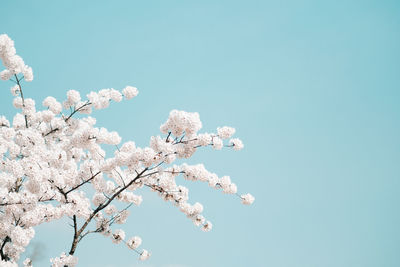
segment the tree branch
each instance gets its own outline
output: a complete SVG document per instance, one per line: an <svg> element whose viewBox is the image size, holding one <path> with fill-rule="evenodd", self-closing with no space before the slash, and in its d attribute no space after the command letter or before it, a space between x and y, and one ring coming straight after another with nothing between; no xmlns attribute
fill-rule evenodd
<svg viewBox="0 0 400 267"><path fill-rule="evenodd" d="M17 76L18 75L14 74L16 81L17 84L19 88L20 93L22 100L23 107L25 107L24 100L24 98L22 88L20 82L20 81ZM24 116L25 120L25 124L26 128L28 128L28 124L27 115Z"/></svg>
<svg viewBox="0 0 400 267"><path fill-rule="evenodd" d="M74 230L74 240L76 238L77 232L77 222L76 215L73 215Z"/></svg>
<svg viewBox="0 0 400 267"><path fill-rule="evenodd" d="M79 241L79 237L91 221L96 214L108 206L119 194L125 190L136 181L140 178L142 178L142 176L148 169L149 168L145 168L142 172L138 173L136 177L131 181L111 196L105 203L98 206L92 213L79 230L78 230L76 235L72 243L71 249L70 250L69 255L73 255L75 252L77 245Z"/></svg>
<svg viewBox="0 0 400 267"><path fill-rule="evenodd" d="M65 123L66 122L77 112L87 106L92 104L88 99L87 102L81 106L77 109L73 109L75 110L65 119Z"/></svg>
<svg viewBox="0 0 400 267"><path fill-rule="evenodd" d="M97 173L92 176L92 177L87 180L86 180L80 184L72 188L65 193L67 194L77 189L83 185L89 182L94 179L97 175L101 173L101 171L98 171Z"/></svg>
<svg viewBox="0 0 400 267"><path fill-rule="evenodd" d="M42 200L39 199L37 202L33 203L25 203L21 202L13 203L0 203L0 206L4 206L17 205L27 205L36 204L38 202L44 202L56 200L57 199L51 198L50 199L46 199Z"/></svg>
<svg viewBox="0 0 400 267"><path fill-rule="evenodd" d="M3 250L5 245L6 245L7 242L11 241L10 237L9 236L5 236L7 237L4 239L2 246L1 244L0 253L1 259L7 261L9 260L9 257L5 254L4 254Z"/></svg>

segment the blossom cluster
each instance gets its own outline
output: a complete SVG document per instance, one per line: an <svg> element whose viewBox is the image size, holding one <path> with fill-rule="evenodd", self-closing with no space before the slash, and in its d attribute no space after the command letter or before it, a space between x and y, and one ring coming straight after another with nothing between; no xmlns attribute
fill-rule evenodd
<svg viewBox="0 0 400 267"><path fill-rule="evenodd" d="M99 233L108 238L115 244L124 243L139 255L140 260L147 260L151 254L145 249L138 250L143 240L138 236L128 237L123 229L113 229L114 224L124 225L129 217L129 209L132 205L139 206L143 200L138 190L147 188L155 192L164 200L172 203L196 225L204 231L210 231L213 224L202 215L203 205L199 203L189 203L189 189L177 183L179 175L188 180L205 182L211 187L239 197L245 205L251 204L255 198L249 194L239 195L237 187L228 176L218 177L216 173L209 172L203 165L173 164L179 159L189 158L200 148L209 147L218 151L224 147L239 150L243 148L243 142L237 138L231 138L235 132L235 128L225 127L218 128L216 133L200 133L202 126L199 114L175 110L171 111L167 120L160 128L162 135L151 136L148 147L139 147L132 141L123 142L118 133L96 125L96 119L90 115L94 109L105 109L112 103L134 98L139 94L135 87L127 86L120 91L112 88L91 92L83 99L77 90L68 90L65 100L60 101L50 96L42 101L43 110L38 110L35 101L30 98L24 98L21 84L23 79L30 82L33 78L32 71L15 52L12 40L6 35L0 35L0 56L7 69L1 73L1 79L8 80L13 76L16 85L11 88L11 93L15 96L13 104L19 111L11 121L0 115L0 266L16 266L20 256L35 235L34 227L67 216L71 218L74 230L73 241L68 253L64 252L58 257L51 259L52 266L75 266L78 261L74 254L80 240L90 234ZM106 145L110 145L116 148L113 154L106 155ZM32 267L32 260L26 259L23 265ZM121 210L115 202L125 203L126 207ZM94 190L84 190L89 186Z"/></svg>
<svg viewBox="0 0 400 267"><path fill-rule="evenodd" d="M16 55L16 50L14 46L14 42L5 34L0 34L0 58L2 62L6 69L0 72L0 78L3 80L9 80L13 75L17 75L22 73L25 81L33 81L33 75L32 68L26 65L23 60L20 56Z"/></svg>

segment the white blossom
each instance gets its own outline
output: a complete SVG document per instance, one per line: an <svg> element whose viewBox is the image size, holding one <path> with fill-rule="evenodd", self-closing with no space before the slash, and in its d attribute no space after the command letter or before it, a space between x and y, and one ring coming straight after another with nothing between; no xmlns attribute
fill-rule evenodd
<svg viewBox="0 0 400 267"><path fill-rule="evenodd" d="M221 150L223 146L223 141L222 139L218 137L214 137L212 140L213 140L213 148L217 150Z"/></svg>
<svg viewBox="0 0 400 267"><path fill-rule="evenodd" d="M197 143L201 146L206 146L210 144L211 144L212 140L212 138L211 134L205 133L203 134L199 134L197 137L198 141Z"/></svg>
<svg viewBox="0 0 400 267"><path fill-rule="evenodd" d="M217 127L218 136L222 139L227 139L231 137L235 132L235 129L231 127L225 126L224 127L218 128Z"/></svg>
<svg viewBox="0 0 400 267"><path fill-rule="evenodd" d="M60 257L50 259L51 264L52 262L52 267L65 267L63 266L73 267L77 265L78 259L78 258L71 255L67 255L63 252Z"/></svg>
<svg viewBox="0 0 400 267"><path fill-rule="evenodd" d="M10 71L8 70L4 70L0 72L0 78L3 80L8 80L12 77L13 73Z"/></svg>
<svg viewBox="0 0 400 267"><path fill-rule="evenodd" d="M32 68L28 66L24 66L23 70L22 71L24 78L25 81L29 82L33 81L33 73Z"/></svg>
<svg viewBox="0 0 400 267"><path fill-rule="evenodd" d="M59 114L62 110L62 105L53 97L49 96L43 101L42 105L49 108L49 110L53 112L55 114Z"/></svg>
<svg viewBox="0 0 400 267"><path fill-rule="evenodd" d="M129 211L128 210L124 210L122 211L116 216L115 223L119 224L123 224L126 223L127 219L129 215Z"/></svg>
<svg viewBox="0 0 400 267"><path fill-rule="evenodd" d="M137 236L133 236L135 237L130 238L126 243L129 248L132 249L136 249L141 245L142 241L143 240L139 237Z"/></svg>
<svg viewBox="0 0 400 267"><path fill-rule="evenodd" d="M139 259L143 261L148 259L151 255L147 250L143 249L143 250L140 255Z"/></svg>
<svg viewBox="0 0 400 267"><path fill-rule="evenodd" d="M19 90L20 90L18 85L14 85L10 90L13 96L17 96L19 94Z"/></svg>
<svg viewBox="0 0 400 267"><path fill-rule="evenodd" d="M67 92L67 96L68 100L71 104L75 104L81 101L81 97L79 92L75 90L70 90Z"/></svg>
<svg viewBox="0 0 400 267"><path fill-rule="evenodd" d="M164 133L168 133L170 130L174 136L180 136L184 132L189 135L198 132L202 128L202 124L198 113L191 113L183 111L172 110L166 123L160 126L160 130Z"/></svg>
<svg viewBox="0 0 400 267"><path fill-rule="evenodd" d="M210 231L212 228L212 223L209 221L208 221L203 225L202 230L206 232Z"/></svg>
<svg viewBox="0 0 400 267"><path fill-rule="evenodd" d="M8 261L6 261L0 260L0 266L3 267L18 267L18 264L14 262Z"/></svg>
<svg viewBox="0 0 400 267"><path fill-rule="evenodd" d="M23 262L24 267L32 267L33 265L32 264L32 260L30 258L26 258Z"/></svg>
<svg viewBox="0 0 400 267"><path fill-rule="evenodd" d="M95 193L92 199L93 204L96 206L98 206L104 202L105 202L106 198L104 194L100 193Z"/></svg>
<svg viewBox="0 0 400 267"><path fill-rule="evenodd" d="M237 138L234 138L229 141L229 142L233 147L234 150L239 150L243 149L244 146L241 140Z"/></svg>
<svg viewBox="0 0 400 267"><path fill-rule="evenodd" d="M117 244L121 242L121 241L125 239L125 233L122 229L118 229L112 234L111 239L112 237L112 242Z"/></svg>
<svg viewBox="0 0 400 267"><path fill-rule="evenodd" d="M33 80L33 73L31 68L25 64L22 58L16 54L16 50L14 46L14 42L5 34L0 34L0 59L6 68L7 69L0 72L0 77L2 80L6 80L10 79L13 75L17 75L21 73L24 75L25 80L29 82Z"/></svg>
<svg viewBox="0 0 400 267"><path fill-rule="evenodd" d="M255 199L251 194L247 193L249 194L241 195L242 201L242 203L246 205L251 205L254 201Z"/></svg>
<svg viewBox="0 0 400 267"><path fill-rule="evenodd" d="M138 95L139 92L138 91L136 87L128 86L123 89L123 96L124 94L125 98L130 99Z"/></svg>
<svg viewBox="0 0 400 267"><path fill-rule="evenodd" d="M121 92L117 91L119 90L111 89L110 94L110 99L112 99L114 101L118 102L122 101L122 96Z"/></svg>
<svg viewBox="0 0 400 267"><path fill-rule="evenodd" d="M211 145L216 150L231 146L235 151L243 148L242 142L237 138L231 138L228 145L223 143L235 133L235 128L225 126L217 129L217 133L201 133L202 124L199 113L176 110L171 111L167 119L160 127L161 135L153 135L148 146L139 147L132 141L121 142L122 138L118 133L96 125L96 118L87 115L98 109L108 108L111 103L133 98L139 94L137 88L130 86L125 87L121 92L112 88L93 91L83 97L77 90L69 90L62 102L51 96L46 97L42 102L43 108L36 107L34 99L29 98L21 80L33 81L33 72L16 53L13 41L4 33L0 37L0 59L5 67L0 73L0 78L6 80L13 78L17 84L11 88L11 93L14 97L13 104L17 111L10 121L4 116L0 116L0 239L2 245L0 250L8 261L0 260L0 267L15 267L21 255L29 245L35 234L34 229L41 224L69 217L76 233L81 235L73 235L73 248L69 254L63 253L59 256L50 260L53 267L75 266L79 260L73 255L81 239L92 233L99 233L110 238L112 242L118 244L125 240L125 232L121 229L114 230L115 225L125 225L130 215L129 207L140 205L143 200L137 189L150 190L166 201L177 207L185 216L204 231L210 231L213 225L203 216L204 206L198 202L189 203L189 189L179 184L178 175L189 181L199 181L225 193L239 196L237 187L228 176L220 176L207 170L203 164L187 165L184 160L193 156L197 150ZM142 243L141 237L135 236L125 242L130 249L136 250ZM240 195L243 204L250 204L255 200L251 194ZM148 250L142 250L139 259L144 261L150 257ZM26 259L23 266L32 266L32 260ZM110 146L115 149L110 153Z"/></svg>

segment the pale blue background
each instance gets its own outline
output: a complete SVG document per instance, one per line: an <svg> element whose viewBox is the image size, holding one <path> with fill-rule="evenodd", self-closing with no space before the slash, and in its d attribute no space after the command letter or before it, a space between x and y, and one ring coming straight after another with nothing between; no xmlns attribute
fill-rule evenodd
<svg viewBox="0 0 400 267"><path fill-rule="evenodd" d="M197 229L175 208L159 200L154 194L145 192L142 206L131 210L132 216L125 228L129 235L139 234L143 239L143 246L152 252L152 258L145 263L137 262L137 255L122 245L116 246L107 238L93 236L82 242L78 248L79 266L89 267L134 266L190 267L208 266L335 267L400 266L400 106L400 1L395 1L139 1L1 1L0 30L15 40L17 51L34 70L35 80L24 87L25 93L40 102L49 94L64 100L66 90L75 89L85 92L112 87L120 89L129 84L139 87L140 93L135 100L112 105L109 109L95 113L99 125L119 132L125 140L133 139L141 146L146 145L173 108L199 112L206 132L224 125L234 126L245 144L245 149L237 153L231 151L217 152L209 150L201 152L192 159L192 163L204 162L208 169L222 175L230 175L239 187L240 192L251 192L257 199L252 207L242 206L237 198L214 191L201 183L191 184L191 201L204 203L206 216L215 224L212 232L204 233ZM48 266L48 259L69 249L73 230L59 223L40 227L34 240L36 266ZM10 82L1 82L1 113L11 117L15 111L11 106Z"/></svg>

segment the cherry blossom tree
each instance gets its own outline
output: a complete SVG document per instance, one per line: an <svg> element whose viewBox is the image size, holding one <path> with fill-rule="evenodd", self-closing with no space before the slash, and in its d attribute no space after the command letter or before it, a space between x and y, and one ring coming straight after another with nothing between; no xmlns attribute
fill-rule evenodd
<svg viewBox="0 0 400 267"><path fill-rule="evenodd" d="M199 149L210 147L215 150L226 149L240 150L244 147L240 139L232 137L236 129L228 127L217 128L216 133L199 133L202 126L198 113L172 110L166 122L160 126L161 135L152 136L148 147L140 148L132 141L122 143L119 134L102 127L96 127L96 119L90 115L94 109L105 109L112 103L135 98L138 94L136 87L128 86L121 91L113 89L103 89L97 92L90 92L84 100L78 91L68 90L65 101L61 102L50 96L43 100L44 110L37 111L34 99L24 97L22 85L33 80L32 68L26 65L21 57L16 54L13 41L4 33L0 37L0 57L5 69L0 74L2 80L14 82L10 92L15 96L13 104L19 111L10 122L6 117L0 115L0 266L16 266L21 254L29 244L35 234L34 227L46 222L50 222L68 215L73 226L72 241L68 252L62 252L60 256L50 259L53 267L76 266L78 261L74 255L81 240L89 235L97 233L110 238L112 242L117 244L122 242L139 255L139 260L145 260L150 257L150 252L140 248L142 240L139 236L126 237L124 230L114 227L125 223L129 215L129 207L140 204L143 198L134 192L140 188L147 188L166 201L171 202L195 224L205 231L212 230L212 223L202 215L203 207L200 203L188 203L188 188L178 184L176 179L179 175L188 180L205 182L211 187L224 193L236 195L244 204L249 205L255 200L251 194L238 195L236 186L228 176L219 177L206 169L203 165L174 164L175 160L189 158ZM115 150L114 154L106 156L105 146L112 146ZM24 266L32 266L32 261L28 258L23 261ZM126 203L125 208L118 209L115 202ZM94 192L89 196L88 192Z"/></svg>

